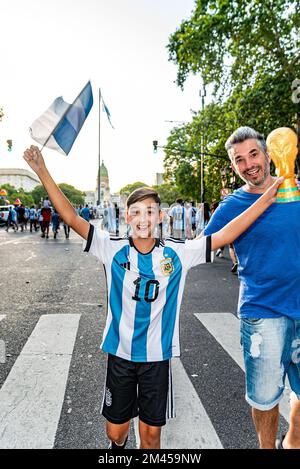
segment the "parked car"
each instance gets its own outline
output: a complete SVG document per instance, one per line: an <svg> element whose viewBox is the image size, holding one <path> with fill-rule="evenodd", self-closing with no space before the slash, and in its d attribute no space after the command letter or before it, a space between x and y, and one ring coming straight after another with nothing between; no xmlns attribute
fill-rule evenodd
<svg viewBox="0 0 300 469"><path fill-rule="evenodd" d="M11 207L15 207L12 205L7 205L3 206L0 206L0 225L5 225L7 221L8 217L9 209Z"/></svg>

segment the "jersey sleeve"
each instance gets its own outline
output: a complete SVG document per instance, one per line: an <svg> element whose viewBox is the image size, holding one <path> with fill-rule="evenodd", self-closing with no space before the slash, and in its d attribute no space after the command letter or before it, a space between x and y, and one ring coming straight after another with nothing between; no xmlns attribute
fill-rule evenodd
<svg viewBox="0 0 300 469"><path fill-rule="evenodd" d="M183 260L184 264L187 269L196 266L200 264L213 262L213 253L211 250L211 236L203 236L199 239L187 240L185 241L183 251Z"/></svg>
<svg viewBox="0 0 300 469"><path fill-rule="evenodd" d="M88 252L97 257L101 262L105 263L105 262L110 251L110 240L109 233L106 231L96 227L90 223L90 226L87 240L83 244L83 248L84 252Z"/></svg>

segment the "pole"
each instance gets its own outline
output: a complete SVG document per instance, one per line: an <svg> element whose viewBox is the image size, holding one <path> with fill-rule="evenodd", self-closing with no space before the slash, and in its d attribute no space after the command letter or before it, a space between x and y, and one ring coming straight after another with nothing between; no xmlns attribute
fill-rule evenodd
<svg viewBox="0 0 300 469"><path fill-rule="evenodd" d="M101 113L101 91L99 87L99 113L98 132L98 176L97 180L98 198L97 205L100 205L101 203L101 188L100 183L101 185L100 172L100 165L101 161L100 156L100 133Z"/></svg>
<svg viewBox="0 0 300 469"><path fill-rule="evenodd" d="M200 200L202 204L204 201L204 129L202 129L201 136L201 146L200 167L200 192L201 190L200 196ZM202 98L201 103L201 111L205 110L204 109L204 99L206 95L206 92L205 85L203 82L203 87L200 91L200 97Z"/></svg>

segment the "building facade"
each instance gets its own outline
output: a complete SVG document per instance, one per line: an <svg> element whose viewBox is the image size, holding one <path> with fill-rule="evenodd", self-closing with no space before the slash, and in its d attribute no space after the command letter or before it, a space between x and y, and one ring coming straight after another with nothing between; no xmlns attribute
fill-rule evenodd
<svg viewBox="0 0 300 469"><path fill-rule="evenodd" d="M30 171L26 169L12 168L0 168L0 186L4 184L9 184L17 189L22 188L25 192L29 192L33 190L37 186L42 184L36 175Z"/></svg>

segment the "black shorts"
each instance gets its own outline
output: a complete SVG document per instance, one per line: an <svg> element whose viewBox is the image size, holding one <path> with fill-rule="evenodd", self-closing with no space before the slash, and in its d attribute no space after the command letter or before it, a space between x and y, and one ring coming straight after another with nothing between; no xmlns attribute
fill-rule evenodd
<svg viewBox="0 0 300 469"><path fill-rule="evenodd" d="M163 426L166 422L166 409L168 396L169 380L169 360L157 362L133 362L108 354L106 383L102 409L102 414L110 423L120 424L124 423L137 416L145 423L152 426Z"/></svg>

